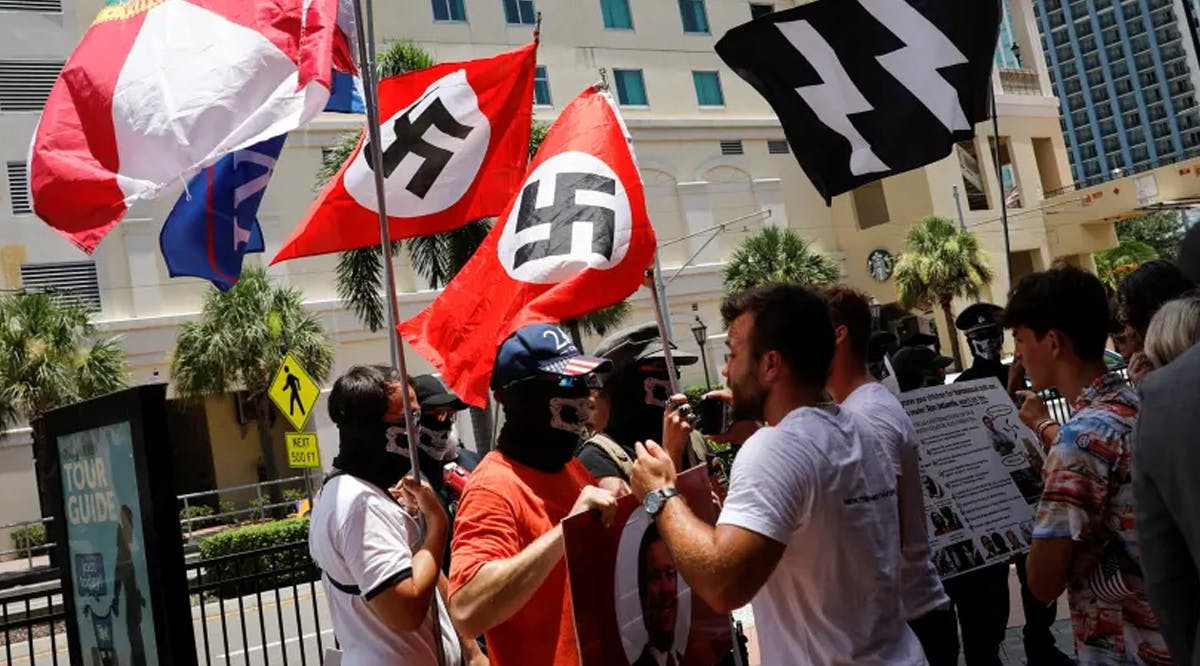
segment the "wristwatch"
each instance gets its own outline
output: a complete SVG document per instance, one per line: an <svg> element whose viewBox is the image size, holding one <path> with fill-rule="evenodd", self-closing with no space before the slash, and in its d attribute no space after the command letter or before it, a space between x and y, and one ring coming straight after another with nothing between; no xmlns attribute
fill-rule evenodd
<svg viewBox="0 0 1200 666"><path fill-rule="evenodd" d="M679 491L674 487L667 487L662 489L649 492L644 499L643 507L648 514L652 517L656 517L662 510L668 500L673 497L680 495Z"/></svg>

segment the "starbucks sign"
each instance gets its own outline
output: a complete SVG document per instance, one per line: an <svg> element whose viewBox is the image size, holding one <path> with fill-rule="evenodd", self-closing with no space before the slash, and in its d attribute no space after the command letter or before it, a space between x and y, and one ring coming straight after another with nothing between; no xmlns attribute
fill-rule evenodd
<svg viewBox="0 0 1200 666"><path fill-rule="evenodd" d="M867 268L869 273L875 280L883 282L890 279L893 273L895 260L892 254L886 249L876 249L869 254L867 260Z"/></svg>

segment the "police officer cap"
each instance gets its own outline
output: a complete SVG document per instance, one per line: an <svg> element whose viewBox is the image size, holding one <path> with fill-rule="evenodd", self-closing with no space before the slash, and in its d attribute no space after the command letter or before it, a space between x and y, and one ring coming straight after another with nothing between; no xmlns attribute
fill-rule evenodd
<svg viewBox="0 0 1200 666"><path fill-rule="evenodd" d="M1001 325L1004 309L991 303L980 302L972 305L962 311L955 321L956 329L969 333L981 329L991 327L997 327Z"/></svg>

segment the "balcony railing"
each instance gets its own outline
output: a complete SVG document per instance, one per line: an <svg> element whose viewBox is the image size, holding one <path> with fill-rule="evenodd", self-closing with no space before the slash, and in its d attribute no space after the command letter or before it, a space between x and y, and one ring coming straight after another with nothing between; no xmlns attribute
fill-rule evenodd
<svg viewBox="0 0 1200 666"><path fill-rule="evenodd" d="M999 73L1002 90L1004 94L1019 95L1030 95L1039 96L1043 94L1041 84L1037 72L1030 69L1000 69Z"/></svg>

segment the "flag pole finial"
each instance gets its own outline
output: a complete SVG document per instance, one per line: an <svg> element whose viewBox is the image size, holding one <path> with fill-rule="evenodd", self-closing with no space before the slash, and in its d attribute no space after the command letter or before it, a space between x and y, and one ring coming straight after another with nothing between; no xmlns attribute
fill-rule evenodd
<svg viewBox="0 0 1200 666"><path fill-rule="evenodd" d="M607 68L601 67L599 70L600 80L594 87L598 90L606 92L610 91Z"/></svg>

